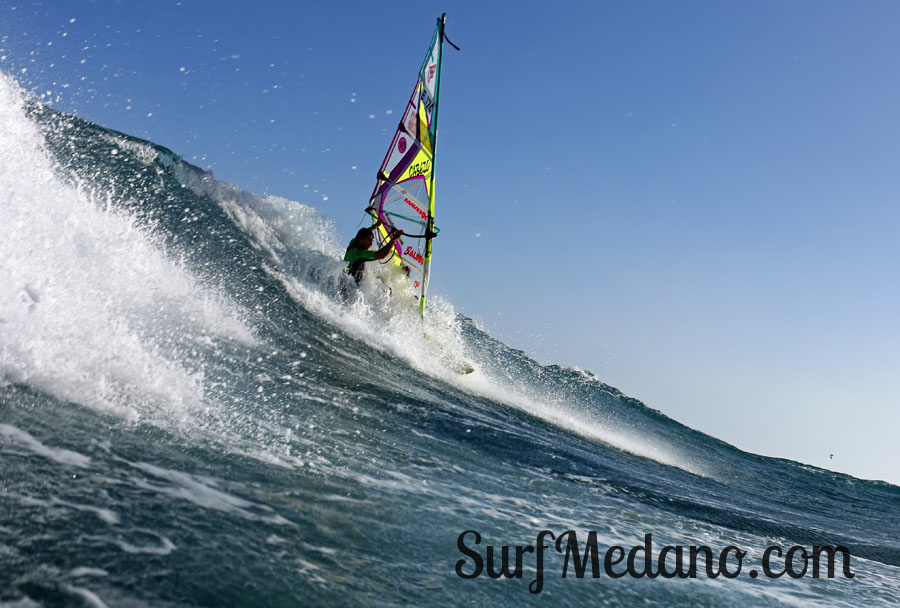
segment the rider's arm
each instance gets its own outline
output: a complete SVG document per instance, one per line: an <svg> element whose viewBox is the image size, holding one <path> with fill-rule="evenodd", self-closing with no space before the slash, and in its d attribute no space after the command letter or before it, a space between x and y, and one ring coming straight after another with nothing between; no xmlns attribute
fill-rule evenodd
<svg viewBox="0 0 900 608"><path fill-rule="evenodd" d="M403 235L403 230L397 230L392 234L390 238L384 246L377 251L376 255L376 259L379 260L385 258L390 252L393 246L395 241Z"/></svg>

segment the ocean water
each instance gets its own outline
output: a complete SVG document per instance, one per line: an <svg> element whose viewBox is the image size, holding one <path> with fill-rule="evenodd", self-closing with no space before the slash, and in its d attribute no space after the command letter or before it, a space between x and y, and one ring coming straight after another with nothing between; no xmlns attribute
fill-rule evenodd
<svg viewBox="0 0 900 608"><path fill-rule="evenodd" d="M357 294L342 271L342 247L330 222L309 206L276 197L259 197L219 181L166 149L54 111L26 99L12 79L0 78L0 606L447 606L484 605L897 606L900 597L900 488L787 461L749 454L678 423L581 370L542 365L491 337L436 297L425 322L374 279ZM848 561L838 552L833 574L769 577L760 566L768 547L846 547ZM675 572L675 547L708 546L714 556L711 573L701 556L695 576L646 577L647 535L653 569ZM598 571L588 559L580 579L568 540L585 556L588 538L596 539ZM719 555L730 546L725 572L741 571L732 579L719 574ZM477 371L461 376L452 369L458 361L472 362ZM804 562L796 550L791 565L798 574ZM784 572L784 559L772 559L772 572ZM624 555L636 547L630 571Z"/></svg>

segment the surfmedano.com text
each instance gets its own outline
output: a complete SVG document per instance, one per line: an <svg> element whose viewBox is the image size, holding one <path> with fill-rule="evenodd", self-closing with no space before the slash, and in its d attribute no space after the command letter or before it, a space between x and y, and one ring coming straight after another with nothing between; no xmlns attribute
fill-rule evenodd
<svg viewBox="0 0 900 608"><path fill-rule="evenodd" d="M662 546L655 555L651 533L645 534L643 544L628 548L618 545L611 546L603 553L601 570L601 552L595 531L590 531L584 544L579 544L576 531L569 530L557 536L549 530L538 532L535 545L511 546L482 546L482 535L474 530L466 530L458 536L457 547L464 557L456 562L455 573L463 579L474 579L484 574L493 579L506 578L522 578L526 560L533 564L536 576L528 586L530 593L541 594L544 581L545 553L551 549L564 556L560 578L607 578L617 579L629 576L633 578L695 578L699 577L733 579L743 574L756 579L761 572L745 561L748 552L730 544L717 553L707 546ZM794 579L809 577L834 579L836 561L840 559L842 577L853 579L850 551L844 546L782 547L773 544L764 550L759 566L764 577L775 579L785 576Z"/></svg>

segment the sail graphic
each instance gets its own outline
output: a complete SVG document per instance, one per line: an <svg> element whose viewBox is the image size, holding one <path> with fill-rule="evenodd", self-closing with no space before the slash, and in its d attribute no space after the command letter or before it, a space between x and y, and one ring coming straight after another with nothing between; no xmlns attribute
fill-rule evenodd
<svg viewBox="0 0 900 608"><path fill-rule="evenodd" d="M432 254L432 241L437 231L434 226L435 202L435 153L441 68L441 59L446 14L438 19L428 51L420 69L416 84L377 176L377 181L370 200L370 211L375 222L380 218L384 224L377 229L379 247L385 243L394 229L402 229L405 235L395 243L390 261L408 275L410 288L418 298L420 314L424 315Z"/></svg>

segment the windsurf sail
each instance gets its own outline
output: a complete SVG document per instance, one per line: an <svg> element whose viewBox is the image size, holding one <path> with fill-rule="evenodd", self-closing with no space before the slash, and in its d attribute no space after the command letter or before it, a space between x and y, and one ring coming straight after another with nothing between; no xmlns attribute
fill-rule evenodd
<svg viewBox="0 0 900 608"><path fill-rule="evenodd" d="M439 18L427 53L420 69L417 81L384 160L378 172L376 185L370 199L369 211L373 217L373 224L379 219L383 222L376 231L380 247L387 241L394 230L404 230L404 236L395 242L388 264L393 264L408 276L410 289L418 299L420 314L424 316L426 297L432 261L432 242L438 231L434 226L435 208L435 160L442 52L446 14Z"/></svg>

